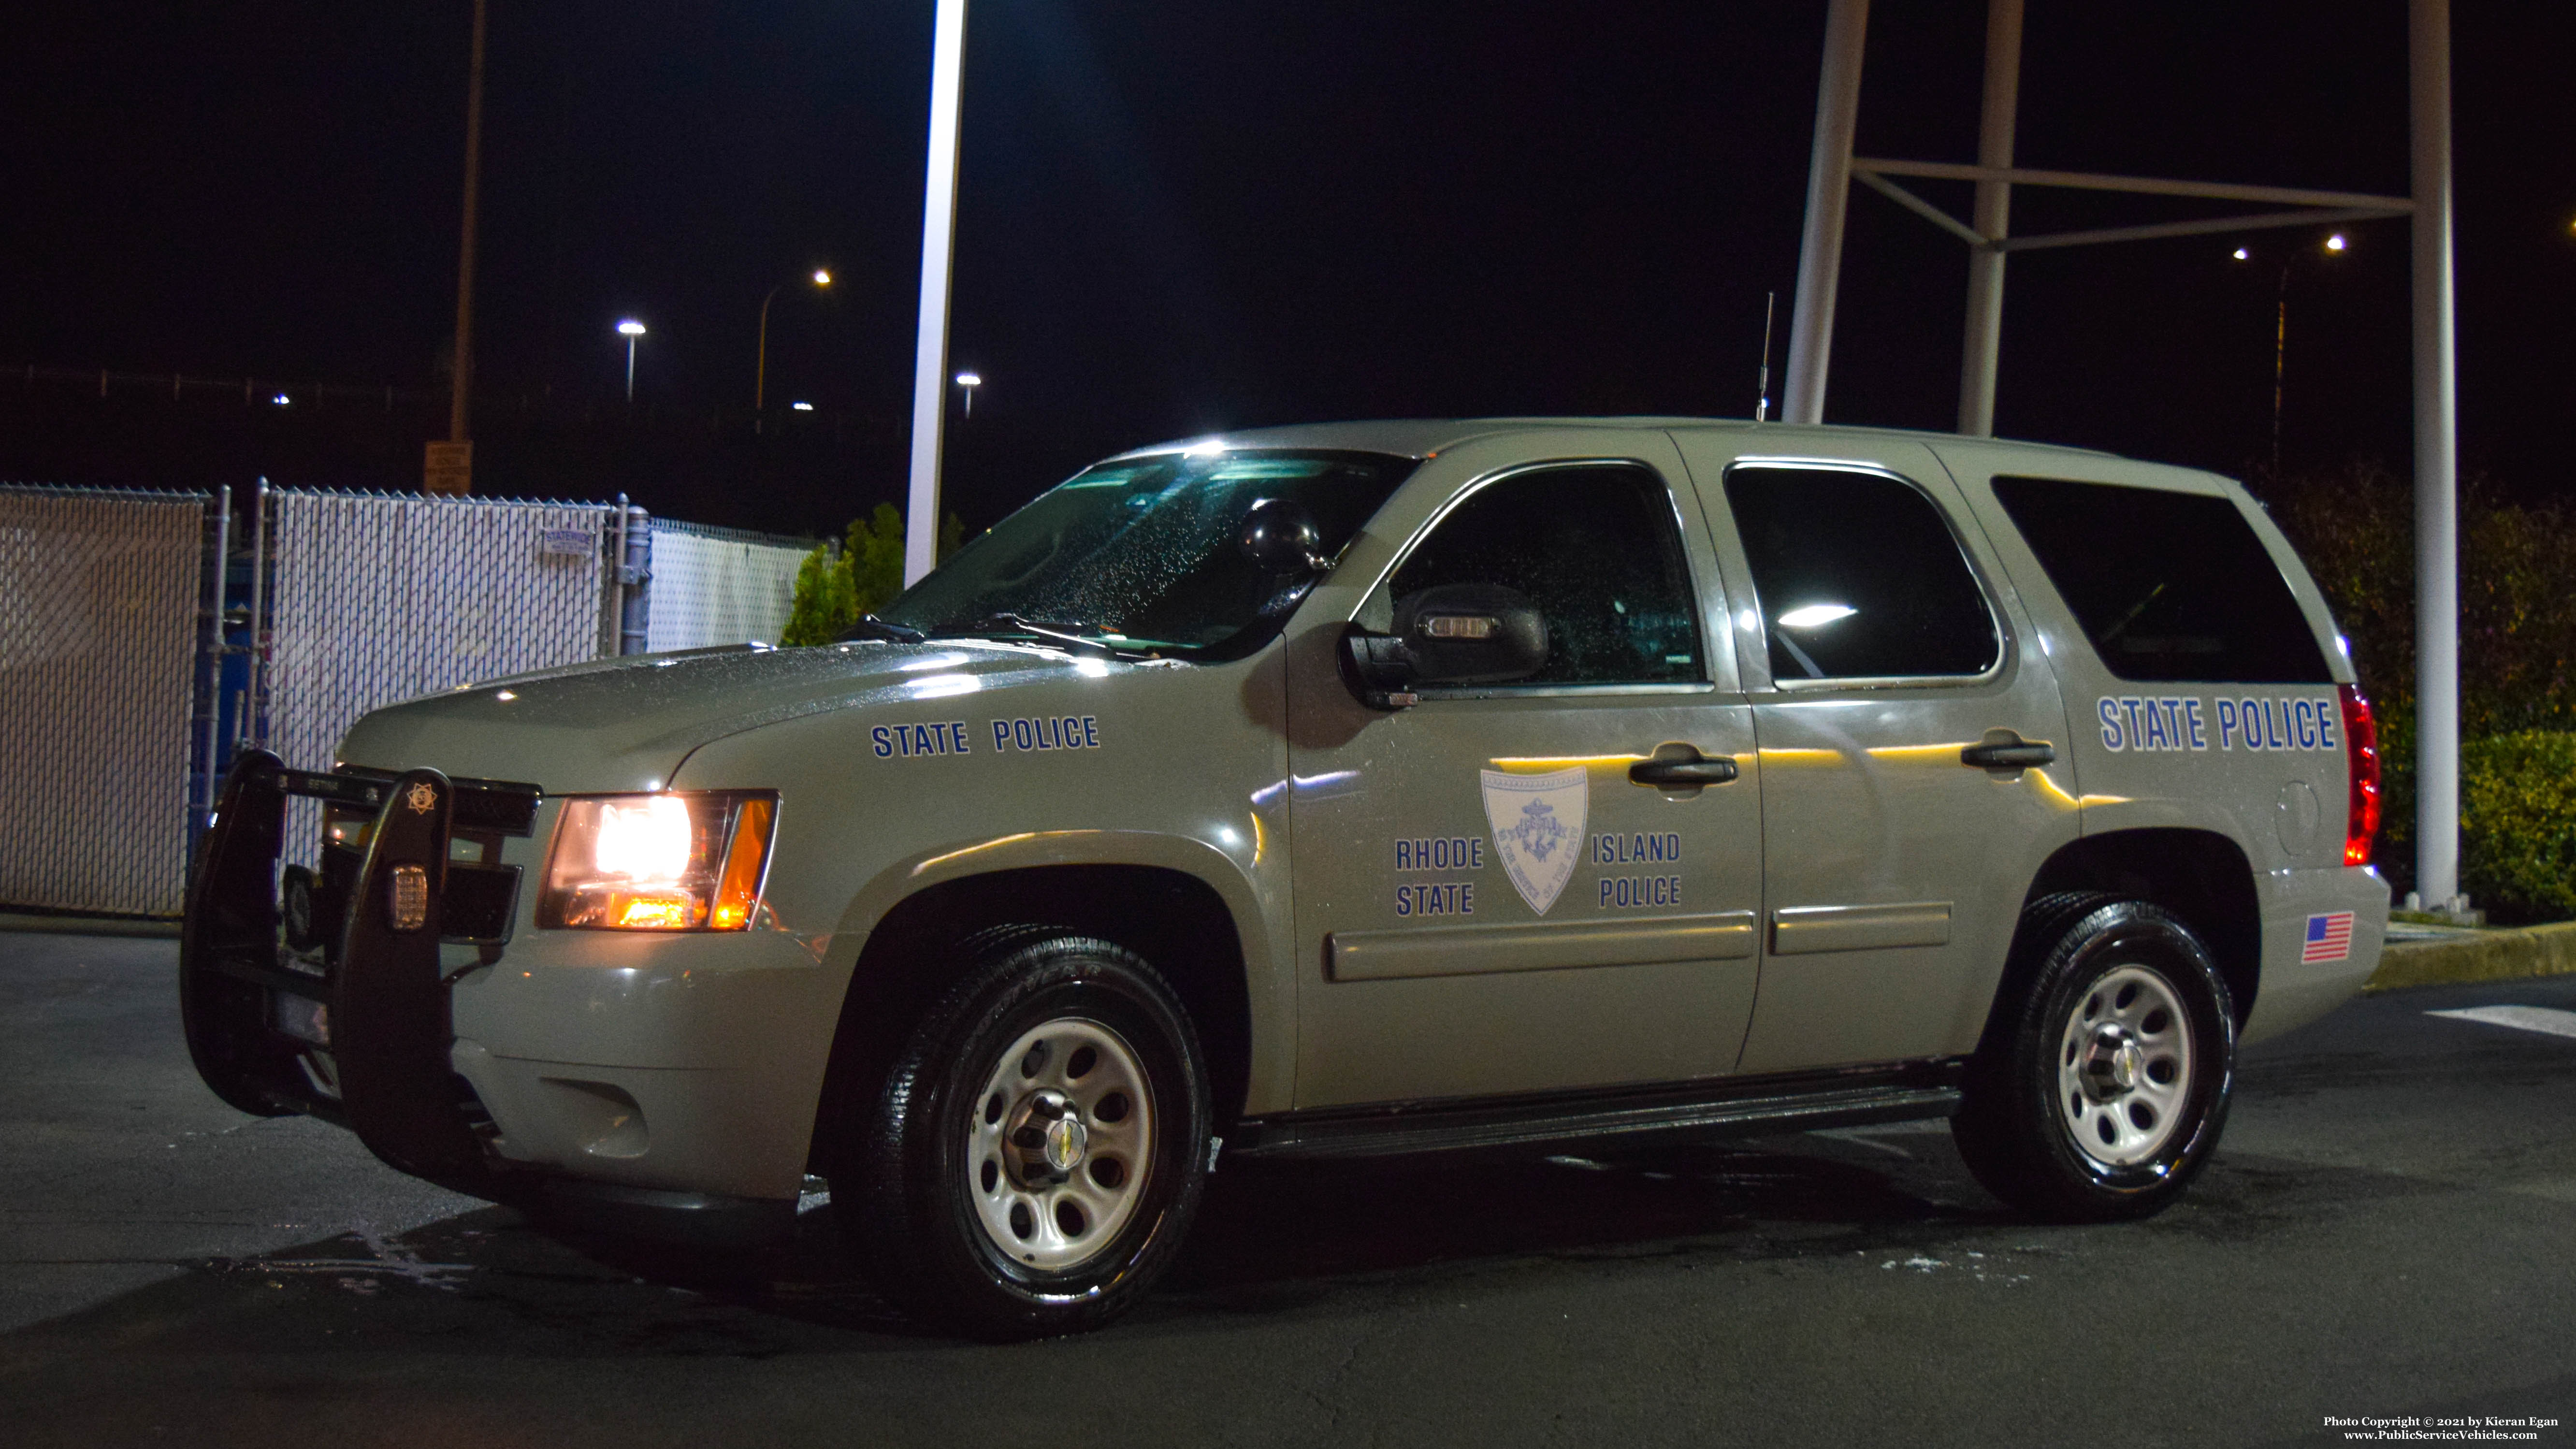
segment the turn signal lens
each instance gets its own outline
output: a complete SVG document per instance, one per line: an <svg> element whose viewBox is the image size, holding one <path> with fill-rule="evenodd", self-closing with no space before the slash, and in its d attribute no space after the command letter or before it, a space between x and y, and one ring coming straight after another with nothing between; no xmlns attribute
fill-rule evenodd
<svg viewBox="0 0 2576 1449"><path fill-rule="evenodd" d="M765 792L675 792L658 794L567 799L556 826L537 918L543 927L652 931L745 930L752 922L763 883L776 811L776 796Z"/></svg>
<svg viewBox="0 0 2576 1449"><path fill-rule="evenodd" d="M2348 866L2368 866L2382 815L2381 764L2372 707L2355 684L2338 685L2348 765L2349 797L2344 863Z"/></svg>

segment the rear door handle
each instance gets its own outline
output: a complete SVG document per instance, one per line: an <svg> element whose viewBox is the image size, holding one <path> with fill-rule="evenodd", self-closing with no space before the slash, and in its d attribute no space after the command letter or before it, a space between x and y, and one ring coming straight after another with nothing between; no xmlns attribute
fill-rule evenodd
<svg viewBox="0 0 2576 1449"><path fill-rule="evenodd" d="M1642 785L1673 787L1693 787L1732 782L1740 776L1739 766L1731 757L1702 757L1694 751L1692 755L1641 760L1630 767L1629 776L1632 782Z"/></svg>
<svg viewBox="0 0 2576 1449"><path fill-rule="evenodd" d="M1968 766L1992 769L2019 769L2051 765L2056 757L2052 746L2045 742L2024 741L2015 734L2010 739L1966 747L1961 752L1961 763Z"/></svg>

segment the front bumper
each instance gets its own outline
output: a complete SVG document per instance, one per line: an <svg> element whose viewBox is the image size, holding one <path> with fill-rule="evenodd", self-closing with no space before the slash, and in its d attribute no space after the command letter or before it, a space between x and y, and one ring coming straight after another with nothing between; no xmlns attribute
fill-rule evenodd
<svg viewBox="0 0 2576 1449"><path fill-rule="evenodd" d="M200 1077L228 1104L258 1115L308 1114L348 1127L389 1166L462 1192L628 1233L743 1246L791 1233L796 1199L693 1191L632 1179L637 1162L621 1160L615 1133L590 1133L580 1083L567 1095L561 1074L458 1038L454 1002L458 981L499 960L517 914L518 867L500 864L502 839L532 833L542 793L533 784L449 778L437 771L313 773L288 769L268 751L246 751L229 774L191 874L181 949L181 994L187 1041ZM320 872L290 881L289 900L280 902L279 866L289 797L321 799L344 821L368 820L362 849L328 845ZM724 1135L694 1092L675 1091L655 1124L679 1138ZM563 1165L594 1157L601 1173L567 1173ZM722 1072L678 1072L711 1084ZM631 1085L636 1071L606 1074Z"/></svg>

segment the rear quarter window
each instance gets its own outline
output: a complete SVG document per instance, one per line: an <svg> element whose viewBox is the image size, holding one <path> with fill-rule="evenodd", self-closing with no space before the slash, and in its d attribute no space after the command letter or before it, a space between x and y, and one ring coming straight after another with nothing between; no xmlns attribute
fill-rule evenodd
<svg viewBox="0 0 2576 1449"><path fill-rule="evenodd" d="M2266 683L2329 683L2328 665L2283 573L2231 499L2154 489L2025 477L1996 477L1994 492L2110 673L2124 680Z"/></svg>

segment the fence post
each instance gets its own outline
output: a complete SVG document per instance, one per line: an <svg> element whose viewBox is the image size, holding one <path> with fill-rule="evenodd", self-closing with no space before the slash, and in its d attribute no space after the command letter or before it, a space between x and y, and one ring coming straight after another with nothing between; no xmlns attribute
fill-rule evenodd
<svg viewBox="0 0 2576 1449"><path fill-rule="evenodd" d="M188 846L192 857L197 834L211 822L220 767L219 732L225 628L224 612L228 578L230 517L230 487L222 484L216 496L211 570L204 592L207 603L199 672L201 691L198 704L202 712L201 744L202 764L193 781Z"/></svg>
<svg viewBox="0 0 2576 1449"><path fill-rule="evenodd" d="M650 592L652 543L651 514L639 506L624 509L621 522L623 537L621 579L626 587L621 603L619 655L649 653Z"/></svg>

